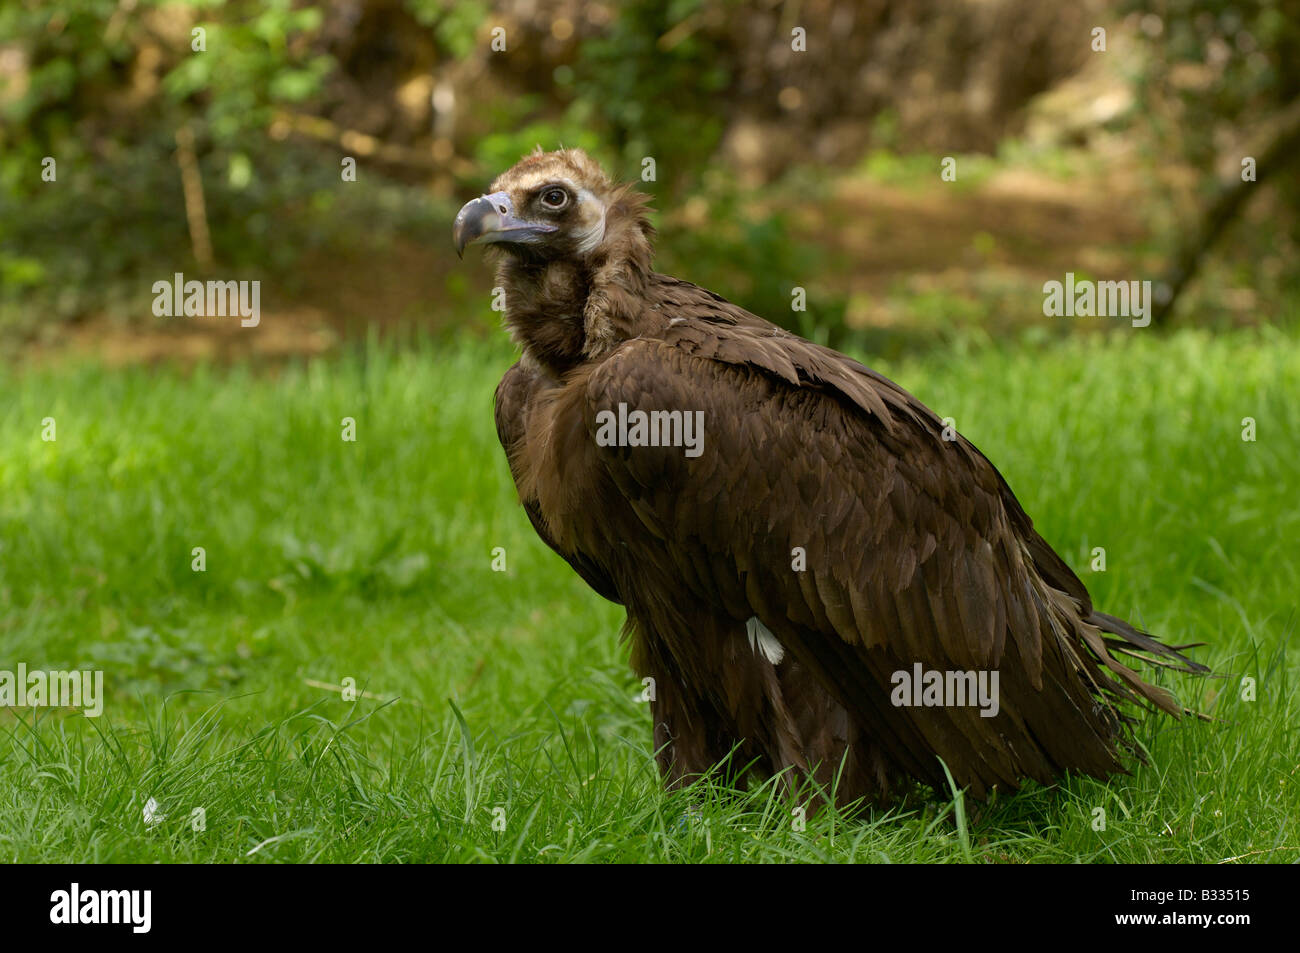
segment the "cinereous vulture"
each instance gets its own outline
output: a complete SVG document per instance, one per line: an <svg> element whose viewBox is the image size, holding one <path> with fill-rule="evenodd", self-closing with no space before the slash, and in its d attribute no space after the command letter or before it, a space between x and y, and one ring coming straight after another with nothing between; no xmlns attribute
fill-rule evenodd
<svg viewBox="0 0 1300 953"><path fill-rule="evenodd" d="M1028 777L1048 784L1067 771L1102 777L1121 770L1129 738L1118 702L1149 703L1175 716L1184 712L1168 691L1147 683L1115 656L1136 654L1184 671L1206 670L1123 620L1096 610L1082 582L1040 535L993 464L909 393L856 360L792 334L693 284L654 272L647 197L612 180L581 150L538 151L497 178L489 193L462 207L452 229L456 248L488 242L497 254L507 324L523 353L496 390L495 422L524 509L537 532L597 593L626 607L632 667L652 688L653 739L661 772L672 787L727 760L757 777L811 775L842 802L889 797L912 779L946 787L941 760L972 796L1016 788Z"/></svg>

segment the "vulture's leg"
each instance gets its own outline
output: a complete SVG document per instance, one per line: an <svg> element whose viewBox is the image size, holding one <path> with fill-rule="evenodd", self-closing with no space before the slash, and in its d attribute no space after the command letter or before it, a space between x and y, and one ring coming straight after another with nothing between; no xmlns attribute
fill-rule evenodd
<svg viewBox="0 0 1300 953"><path fill-rule="evenodd" d="M733 774L754 759L753 747L734 731L734 722L721 698L725 691L714 621L706 616L698 620L664 619L662 613L636 613L629 610L629 627L632 643L631 665L639 678L653 680L650 684L654 747L660 772L668 789L685 786L729 759ZM673 624L669 635L665 638L665 621Z"/></svg>
<svg viewBox="0 0 1300 953"><path fill-rule="evenodd" d="M656 679L652 709L657 760L668 787L678 787L707 772L730 757L732 781L760 781L779 775L782 790L793 796L811 776L825 794L843 805L862 798L878 798L886 794L888 768L877 746L860 732L859 723L819 682L814 673L785 651L778 638L754 616L742 622L724 614L699 614L686 621L675 612L641 612L632 617L633 665L639 676ZM813 811L824 800L816 795L807 806Z"/></svg>
<svg viewBox="0 0 1300 953"><path fill-rule="evenodd" d="M890 768L879 747L859 726L860 722L827 690L810 669L788 655L775 670L780 696L790 713L807 772L829 799L833 793L835 803L843 807L860 800L880 801L885 797L891 786ZM814 800L814 808L824 799Z"/></svg>

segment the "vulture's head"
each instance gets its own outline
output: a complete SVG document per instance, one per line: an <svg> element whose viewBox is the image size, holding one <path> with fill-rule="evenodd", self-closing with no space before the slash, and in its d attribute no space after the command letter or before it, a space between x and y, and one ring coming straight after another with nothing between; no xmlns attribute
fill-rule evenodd
<svg viewBox="0 0 1300 953"><path fill-rule="evenodd" d="M590 261L607 257L619 238L646 236L648 229L644 216L645 198L627 186L615 186L596 162L577 148L544 153L539 149L499 176L492 184L488 193L463 205L455 220L452 237L459 255L469 244L494 244L509 257L531 261Z"/></svg>
<svg viewBox="0 0 1300 953"><path fill-rule="evenodd" d="M616 184L584 152L572 149L546 153L538 149L498 177L488 193L462 206L453 226L453 240L459 254L471 243L487 244L498 257L497 282L505 292L505 324L523 348L524 358L559 375L583 359L592 358L641 332L644 294L651 271L653 229L645 216L649 198L627 185Z"/></svg>

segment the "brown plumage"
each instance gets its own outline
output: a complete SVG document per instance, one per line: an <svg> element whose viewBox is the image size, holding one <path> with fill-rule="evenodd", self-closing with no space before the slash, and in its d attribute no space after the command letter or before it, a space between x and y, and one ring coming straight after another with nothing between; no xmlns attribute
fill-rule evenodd
<svg viewBox="0 0 1300 953"><path fill-rule="evenodd" d="M1101 777L1123 769L1124 720L1116 703L1150 703L1175 716L1183 711L1167 691L1148 684L1114 656L1141 652L1187 672L1205 669L1115 617L1094 610L1084 585L1036 531L998 471L964 438L946 439L938 417L895 383L844 355L801 339L695 285L654 272L645 197L611 180L581 151L536 152L499 177L490 194L464 206L453 230L458 250L475 240L497 248L508 326L524 352L496 390L496 425L526 513L540 536L602 596L625 605L635 673L654 678L653 723L658 762L670 785L703 773L728 757L758 776L811 774L841 801L886 797L908 778L943 786L941 759L976 798L1032 778L1047 784L1067 770ZM697 456L680 446L610 446L598 439L622 404L625 410L702 412L703 443ZM919 662L924 672L997 672L998 709L990 718L972 704L921 705L895 687Z"/></svg>

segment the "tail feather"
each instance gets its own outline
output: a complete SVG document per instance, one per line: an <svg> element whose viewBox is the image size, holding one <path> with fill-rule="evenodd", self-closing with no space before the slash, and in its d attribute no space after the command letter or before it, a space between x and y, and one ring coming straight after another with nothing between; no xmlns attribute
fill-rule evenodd
<svg viewBox="0 0 1300 953"><path fill-rule="evenodd" d="M1180 705L1169 690L1145 682L1131 669L1116 660L1115 655L1125 655L1155 667L1199 675L1210 674L1210 668L1186 657L1181 651L1200 644L1170 646L1159 641L1120 618L1093 610L1078 627L1083 639L1099 662L1115 677L1108 679L1103 687L1109 694L1132 701L1134 692L1170 715L1199 714ZM1101 632L1119 638L1102 638Z"/></svg>
<svg viewBox="0 0 1300 953"><path fill-rule="evenodd" d="M1119 636L1126 643L1159 658L1150 658L1145 661L1193 674L1206 674L1210 672L1209 668L1182 655L1181 650L1196 647L1204 643L1174 646L1164 644L1120 618L1094 610L1084 621L1110 634ZM1120 648L1128 654L1135 654L1132 650ZM1122 644L1112 640L1105 640L1112 644ZM1161 662L1160 659L1170 659L1172 662Z"/></svg>

